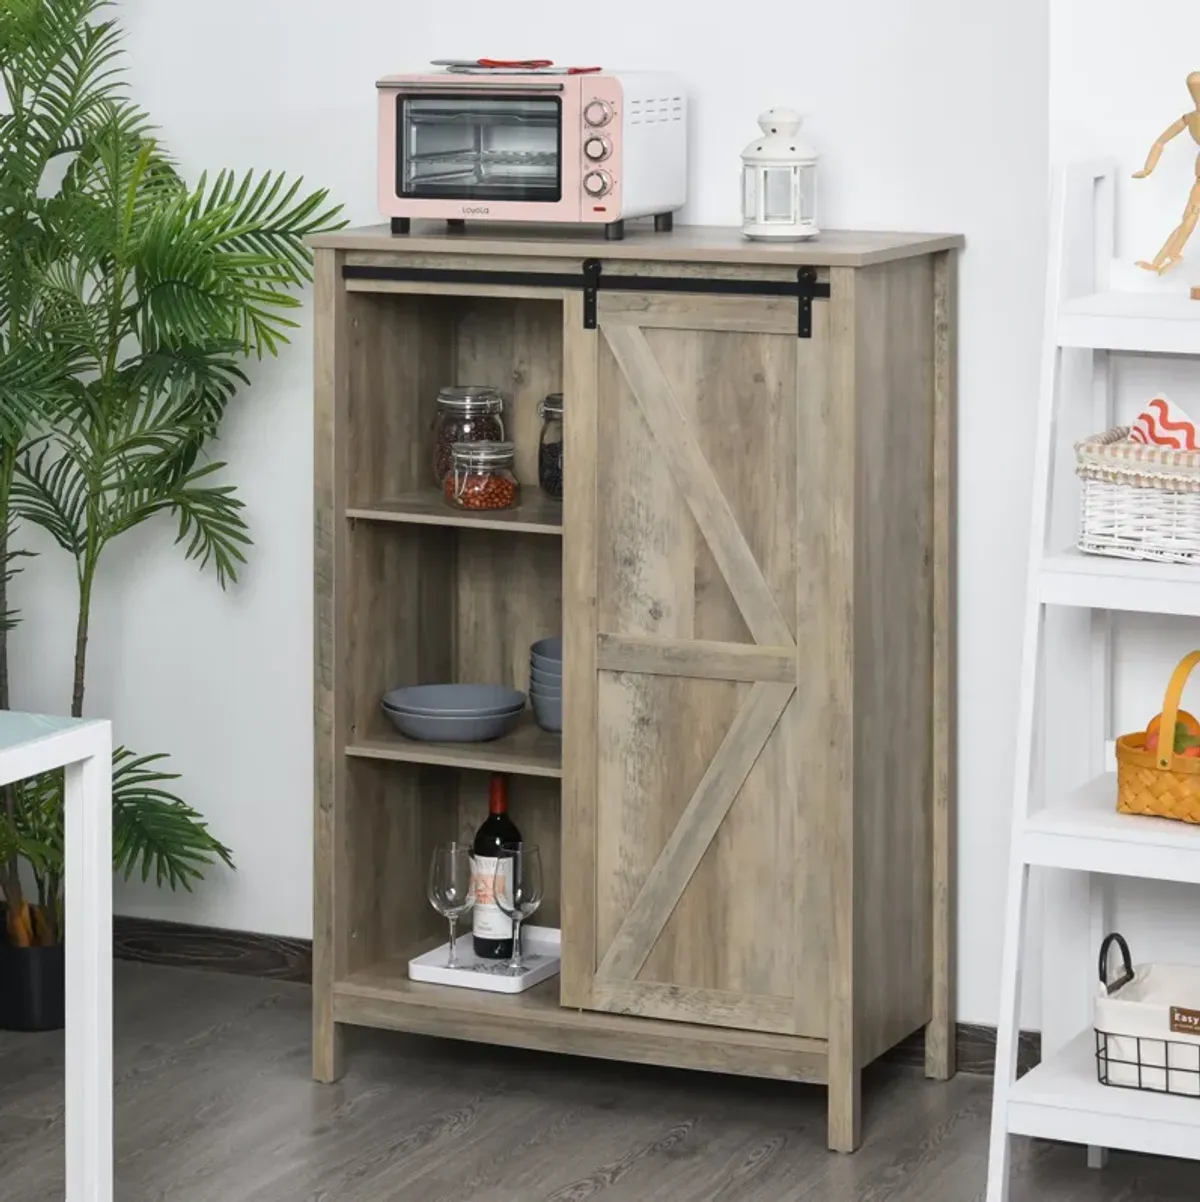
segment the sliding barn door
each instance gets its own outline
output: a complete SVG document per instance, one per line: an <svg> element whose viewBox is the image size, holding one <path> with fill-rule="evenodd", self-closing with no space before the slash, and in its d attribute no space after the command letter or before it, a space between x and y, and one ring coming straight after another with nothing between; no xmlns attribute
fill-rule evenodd
<svg viewBox="0 0 1200 1202"><path fill-rule="evenodd" d="M801 406L816 404L826 389L827 305L815 304L812 338L797 338L796 300L688 295L600 293L596 329L571 328L581 304L567 305L567 496L564 530L567 708L564 756L564 1005L731 1027L824 1037L828 995L826 892L821 843L824 799L805 794L804 691L822 688L797 660L797 621L804 602L798 530L822 499L806 495L798 464Z"/></svg>

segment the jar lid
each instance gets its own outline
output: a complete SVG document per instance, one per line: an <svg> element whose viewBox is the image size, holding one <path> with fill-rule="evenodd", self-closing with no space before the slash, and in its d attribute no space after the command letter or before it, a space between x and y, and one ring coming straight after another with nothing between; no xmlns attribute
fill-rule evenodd
<svg viewBox="0 0 1200 1202"><path fill-rule="evenodd" d="M546 395L540 407L543 416L560 417L563 415L563 395L560 391Z"/></svg>
<svg viewBox="0 0 1200 1202"><path fill-rule="evenodd" d="M501 412L503 405L503 398L496 389L488 386L468 385L441 386L438 393L437 403L440 408L464 413L492 413Z"/></svg>
<svg viewBox="0 0 1200 1202"><path fill-rule="evenodd" d="M451 445L452 462L456 466L481 468L506 466L513 464L515 457L515 444L510 441L496 441L483 440L474 442L456 442Z"/></svg>

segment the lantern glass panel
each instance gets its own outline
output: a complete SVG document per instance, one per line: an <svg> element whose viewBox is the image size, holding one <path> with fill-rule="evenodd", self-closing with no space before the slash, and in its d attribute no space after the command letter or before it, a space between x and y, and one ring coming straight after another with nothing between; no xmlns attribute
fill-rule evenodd
<svg viewBox="0 0 1200 1202"><path fill-rule="evenodd" d="M800 218L803 223L815 223L816 209L816 166L807 166L800 169Z"/></svg>
<svg viewBox="0 0 1200 1202"><path fill-rule="evenodd" d="M794 175L792 167L764 168L764 197L763 216L766 221L790 223L794 221L793 202Z"/></svg>
<svg viewBox="0 0 1200 1202"><path fill-rule="evenodd" d="M754 167L746 167L743 171L743 215L745 220L752 222L757 220L758 189L758 169Z"/></svg>

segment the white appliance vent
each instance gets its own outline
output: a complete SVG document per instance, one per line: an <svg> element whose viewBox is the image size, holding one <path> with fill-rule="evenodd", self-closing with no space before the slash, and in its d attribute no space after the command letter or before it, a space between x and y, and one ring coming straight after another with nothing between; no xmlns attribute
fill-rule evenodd
<svg viewBox="0 0 1200 1202"><path fill-rule="evenodd" d="M629 121L630 125L663 122L678 122L683 120L683 98L679 96L641 100L631 100L629 106Z"/></svg>

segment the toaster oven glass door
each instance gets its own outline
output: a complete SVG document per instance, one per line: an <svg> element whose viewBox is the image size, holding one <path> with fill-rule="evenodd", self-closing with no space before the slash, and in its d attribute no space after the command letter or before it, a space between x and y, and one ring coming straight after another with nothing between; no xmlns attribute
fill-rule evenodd
<svg viewBox="0 0 1200 1202"><path fill-rule="evenodd" d="M427 95L398 95L397 195L414 198L508 201L558 202L562 195L562 100L558 97L520 97L473 95Z"/></svg>

